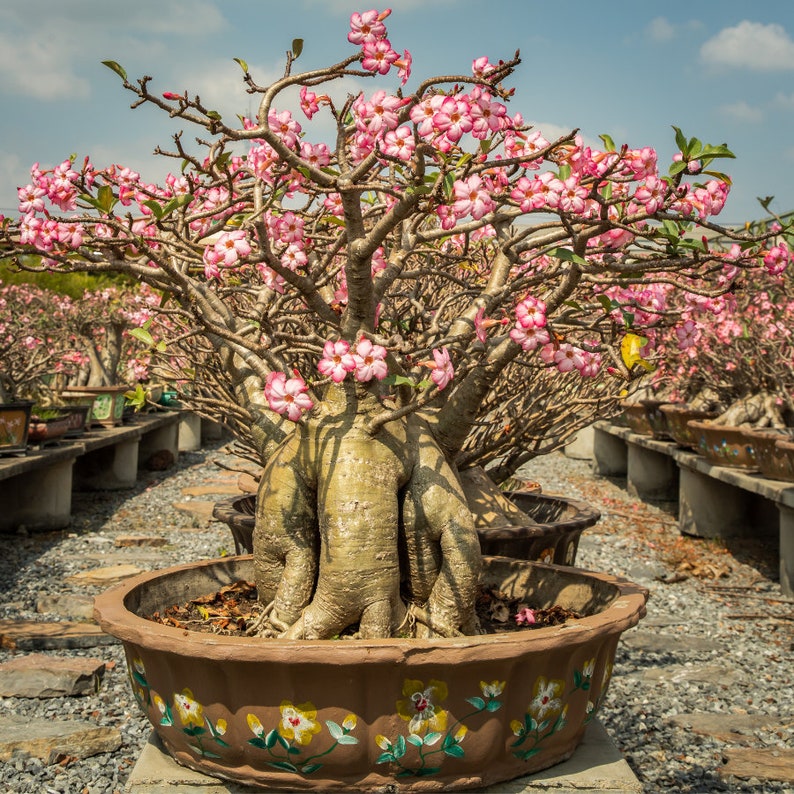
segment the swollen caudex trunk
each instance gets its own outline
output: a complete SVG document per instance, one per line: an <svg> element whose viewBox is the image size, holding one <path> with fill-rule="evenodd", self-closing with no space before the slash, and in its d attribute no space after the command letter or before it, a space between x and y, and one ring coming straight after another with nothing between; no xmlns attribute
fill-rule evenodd
<svg viewBox="0 0 794 794"><path fill-rule="evenodd" d="M329 638L356 624L361 638L387 637L400 633L451 635L476 632L474 605L480 566L480 551L473 520L455 475L423 421L413 417L389 423L372 435L365 430L369 415L358 404L358 410L324 410L300 424L269 461L260 483L254 539L254 567L259 596L268 614L261 633L289 638Z"/></svg>

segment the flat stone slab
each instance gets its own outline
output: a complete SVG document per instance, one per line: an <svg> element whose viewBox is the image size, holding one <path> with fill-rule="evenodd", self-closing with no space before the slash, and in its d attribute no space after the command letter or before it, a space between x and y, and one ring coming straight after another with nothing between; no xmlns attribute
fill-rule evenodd
<svg viewBox="0 0 794 794"><path fill-rule="evenodd" d="M761 780L794 783L794 749L786 748L731 748L724 751L725 765L719 769L720 776L724 778L735 777L743 779L754 778Z"/></svg>
<svg viewBox="0 0 794 794"><path fill-rule="evenodd" d="M697 652L708 652L718 650L724 647L721 643L701 637L692 637L681 634L676 634L653 632L634 629L626 632L621 638L621 643L636 650L653 653L665 653L673 651L679 653L688 651Z"/></svg>
<svg viewBox="0 0 794 794"><path fill-rule="evenodd" d="M69 577L65 581L71 584L88 585L93 585L105 587L121 582L128 578L135 576L143 572L143 570L132 564L120 564L111 566L102 567L80 572Z"/></svg>
<svg viewBox="0 0 794 794"><path fill-rule="evenodd" d="M96 624L85 622L60 621L54 622L19 620L1 620L0 625L0 647L6 649L32 651L85 648L118 643L116 639L105 633Z"/></svg>
<svg viewBox="0 0 794 794"><path fill-rule="evenodd" d="M36 612L43 614L53 614L71 620L92 622L94 598L89 595L73 594L47 595L38 599L36 606Z"/></svg>
<svg viewBox="0 0 794 794"><path fill-rule="evenodd" d="M543 791L552 791L556 794L642 794L642 786L599 722L594 721L588 727L582 742L570 759L549 769L511 781L480 789L481 794L530 794ZM153 731L128 780L126 794L160 794L165 791L181 792L188 791L198 794L251 794L251 787L214 778L180 766L163 749ZM272 794L286 794L280 789L255 789Z"/></svg>
<svg viewBox="0 0 794 794"><path fill-rule="evenodd" d="M760 729L771 728L780 722L780 718L761 714L709 713L696 712L671 716L667 721L693 733L709 736L719 741L731 744L749 744L754 741L753 732Z"/></svg>
<svg viewBox="0 0 794 794"><path fill-rule="evenodd" d="M94 694L98 691L105 671L105 664L102 660L78 657L57 657L44 654L29 654L17 657L0 664L0 696L9 697L46 698Z"/></svg>
<svg viewBox="0 0 794 794"><path fill-rule="evenodd" d="M116 536L114 543L115 547L158 547L167 545L168 539L161 536L133 535Z"/></svg>
<svg viewBox="0 0 794 794"><path fill-rule="evenodd" d="M742 679L740 671L715 664L704 664L702 665L669 665L644 668L640 676L643 680L664 683L692 682L727 686L733 684Z"/></svg>
<svg viewBox="0 0 794 794"><path fill-rule="evenodd" d="M220 480L211 482L205 485L185 487L181 489L181 493L186 496L200 496L219 495L223 496L236 495L240 493L236 478L226 480Z"/></svg>
<svg viewBox="0 0 794 794"><path fill-rule="evenodd" d="M100 753L113 752L120 748L122 741L121 733L117 728L101 727L88 722L33 719L15 716L0 716L0 761L9 761L15 751L21 751L41 759L46 763L53 764L67 758L86 758Z"/></svg>
<svg viewBox="0 0 794 794"><path fill-rule="evenodd" d="M193 500L195 501L179 502L173 504L174 509L199 521L206 523L215 520L212 514L216 501L211 501Z"/></svg>

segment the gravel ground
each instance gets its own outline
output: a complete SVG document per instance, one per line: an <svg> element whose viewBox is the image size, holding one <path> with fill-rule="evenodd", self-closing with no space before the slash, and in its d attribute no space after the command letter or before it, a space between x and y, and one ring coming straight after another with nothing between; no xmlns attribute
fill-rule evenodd
<svg viewBox="0 0 794 794"><path fill-rule="evenodd" d="M577 562L581 566L623 575L649 588L648 617L620 643L609 697L600 718L648 792L794 792L793 784L720 778L725 743L674 724L673 717L692 713L773 715L773 724L746 737L754 747L791 749L794 729L794 644L791 602L783 599L774 577L775 561L762 549L748 547L728 549L715 544L681 538L669 513L630 499L619 482L591 476L589 463L553 455L526 466L522 473L540 482L545 493L564 494L590 502L602 511L602 520L583 537ZM157 568L234 550L227 526L198 520L174 509L173 503L188 501L182 490L218 479L218 465L235 461L220 444L195 453L181 453L177 466L165 473L147 474L133 491L111 494L75 494L73 525L63 532L27 535L24 531L6 540L0 560L0 619L57 619L36 612L37 602L45 595L86 592L64 581L75 572L128 560L143 568ZM0 792L41 794L120 794L149 732L129 690L120 645L76 651L51 651L52 655L99 657L110 664L99 693L91 696L48 699L0 698L0 716L87 721L120 729L124 741L119 751L51 766L19 753L0 767ZM156 549L119 549L113 543L118 534L163 535L169 544ZM658 675L659 668L674 670L686 668L675 680ZM0 649L0 662L12 657L12 652Z"/></svg>

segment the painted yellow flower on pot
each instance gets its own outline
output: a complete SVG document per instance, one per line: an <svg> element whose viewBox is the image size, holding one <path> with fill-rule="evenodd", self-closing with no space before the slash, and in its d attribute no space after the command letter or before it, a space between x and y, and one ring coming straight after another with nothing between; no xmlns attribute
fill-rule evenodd
<svg viewBox="0 0 794 794"><path fill-rule="evenodd" d="M281 717L278 728L278 733L287 740L292 740L301 745L308 745L311 741L313 736L321 731L321 726L316 720L317 712L313 703L308 702L295 706L290 701L284 700L280 707Z"/></svg>
<svg viewBox="0 0 794 794"><path fill-rule="evenodd" d="M446 683L434 679L429 681L426 687L422 681L405 679L402 692L404 699L397 701L397 710L400 717L408 723L408 729L411 734L418 734L423 731L442 732L446 729L447 721L447 714L446 710L439 708L440 703L446 699L448 694L448 689Z"/></svg>
<svg viewBox="0 0 794 794"><path fill-rule="evenodd" d="M181 721L184 726L189 726L202 727L204 723L203 707L199 702L195 700L192 692L189 688L185 688L181 693L174 695L174 704Z"/></svg>

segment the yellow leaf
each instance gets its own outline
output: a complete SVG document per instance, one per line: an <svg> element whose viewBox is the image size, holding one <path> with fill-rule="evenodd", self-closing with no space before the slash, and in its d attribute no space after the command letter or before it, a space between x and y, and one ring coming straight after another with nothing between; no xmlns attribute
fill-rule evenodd
<svg viewBox="0 0 794 794"><path fill-rule="evenodd" d="M627 333L621 341L621 356L624 363L630 371L637 365L642 366L645 370L649 372L653 370L653 365L643 358L641 354L641 350L648 342L648 338L632 333Z"/></svg>

